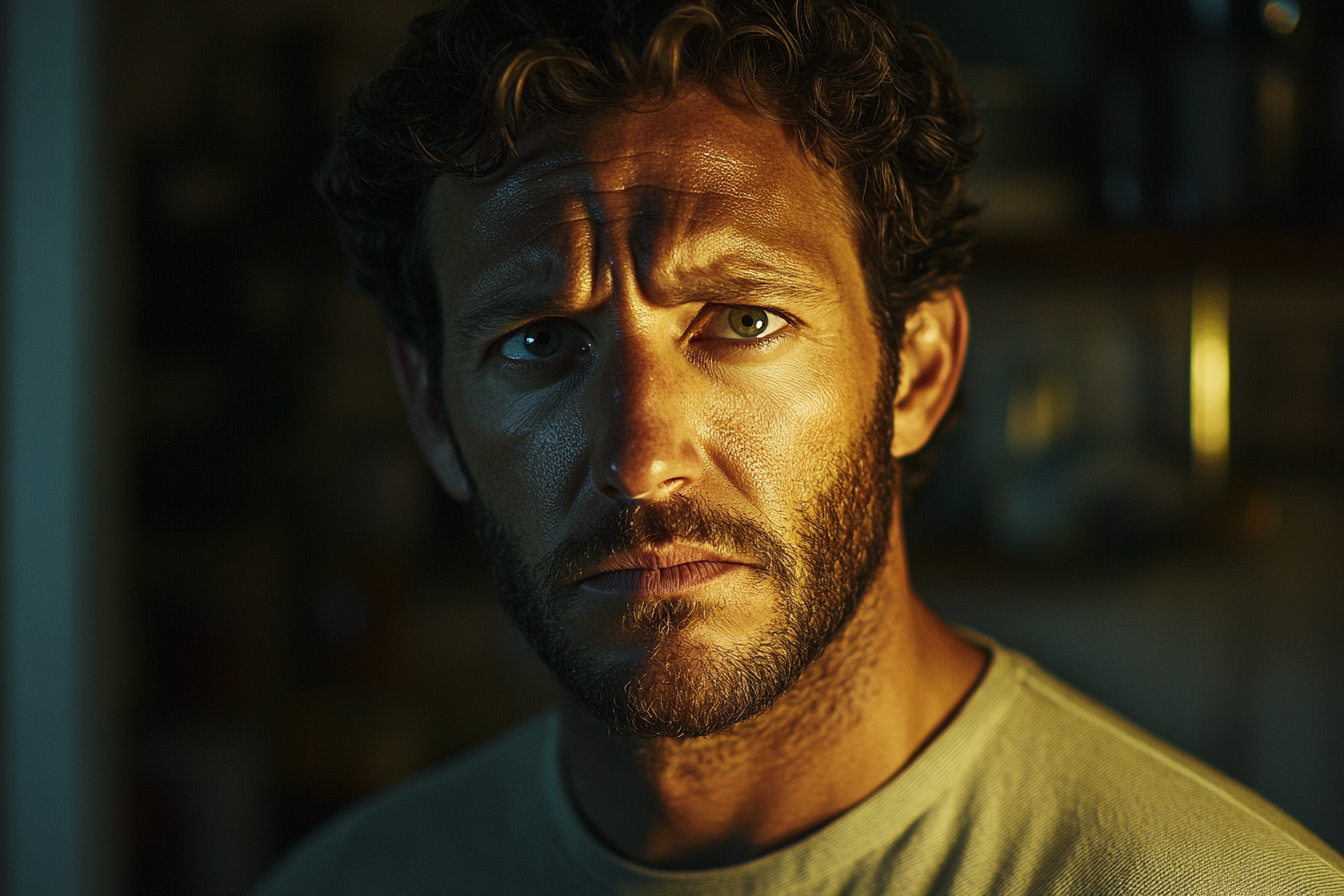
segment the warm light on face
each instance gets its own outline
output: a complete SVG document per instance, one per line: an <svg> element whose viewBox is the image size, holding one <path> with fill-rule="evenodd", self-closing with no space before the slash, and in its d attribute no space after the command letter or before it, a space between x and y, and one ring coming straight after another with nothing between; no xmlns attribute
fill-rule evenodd
<svg viewBox="0 0 1344 896"><path fill-rule="evenodd" d="M882 336L867 301L860 248L849 227L839 177L812 162L785 128L702 88L653 109L588 119L566 133L539 127L522 135L518 160L497 178L443 178L432 189L434 268L444 306L444 394L460 458L469 470L505 606L572 696L608 725L645 736L702 737L766 710L824 648L880 571L894 509L894 386L884 382ZM928 326L910 333L921 347L944 332Z"/></svg>
<svg viewBox="0 0 1344 896"><path fill-rule="evenodd" d="M1196 477L1207 484L1216 484L1225 480L1229 451L1229 426L1230 366L1228 342L1228 308L1229 286L1226 271L1206 267L1195 273L1192 294L1190 372L1190 426L1192 451Z"/></svg>

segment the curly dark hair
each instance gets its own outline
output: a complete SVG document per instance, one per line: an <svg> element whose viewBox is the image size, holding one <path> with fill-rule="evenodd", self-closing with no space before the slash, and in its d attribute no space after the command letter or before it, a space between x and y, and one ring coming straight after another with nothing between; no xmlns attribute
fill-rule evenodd
<svg viewBox="0 0 1344 896"><path fill-rule="evenodd" d="M440 370L443 352L439 305L422 241L421 215L430 184L441 175L479 178L507 164L520 131L539 117L581 120L637 100L670 99L687 79L744 98L764 117L789 125L806 152L841 172L855 213L869 292L893 355L908 313L926 294L956 281L969 264L975 210L964 197L967 172L975 156L978 126L949 51L932 30L899 20L885 0L452 0L444 8L417 17L389 67L357 88L339 122L335 146L319 177L319 188L339 220L357 285L378 299L388 328L420 349L433 370Z"/></svg>

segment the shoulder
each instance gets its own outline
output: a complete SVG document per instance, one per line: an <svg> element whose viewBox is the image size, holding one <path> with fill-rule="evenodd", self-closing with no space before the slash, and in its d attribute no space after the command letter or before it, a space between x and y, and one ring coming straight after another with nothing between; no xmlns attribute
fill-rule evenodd
<svg viewBox="0 0 1344 896"><path fill-rule="evenodd" d="M471 892L472 881L485 872L496 874L511 844L535 841L536 832L525 829L539 816L527 806L538 802L547 751L555 742L553 716L545 712L526 721L463 756L433 768L351 807L302 841L276 866L257 889L256 896L335 896L342 893L417 892Z"/></svg>
<svg viewBox="0 0 1344 896"><path fill-rule="evenodd" d="M1019 697L993 748L1004 790L1033 809L1013 839L1038 837L1043 845L1040 873L1124 893L1167 887L1262 892L1344 892L1344 859L1284 812L1244 786L1154 736L1049 675L1023 656L1004 650L1020 686Z"/></svg>

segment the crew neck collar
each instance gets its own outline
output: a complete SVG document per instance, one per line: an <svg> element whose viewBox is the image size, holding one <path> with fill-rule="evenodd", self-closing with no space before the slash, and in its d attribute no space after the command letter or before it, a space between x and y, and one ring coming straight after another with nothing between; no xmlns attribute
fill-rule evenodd
<svg viewBox="0 0 1344 896"><path fill-rule="evenodd" d="M595 891L686 896L724 896L735 894L825 891L832 876L842 874L869 853L896 845L962 776L988 746L1017 697L1025 669L1018 657L985 635L958 626L957 631L966 640L985 649L989 655L983 676L952 721L915 759L880 788L840 816L798 841L746 862L718 868L689 871L662 870L635 863L616 854L593 834L574 806L563 777L558 713L551 712L540 742L542 791L547 831L556 850Z"/></svg>

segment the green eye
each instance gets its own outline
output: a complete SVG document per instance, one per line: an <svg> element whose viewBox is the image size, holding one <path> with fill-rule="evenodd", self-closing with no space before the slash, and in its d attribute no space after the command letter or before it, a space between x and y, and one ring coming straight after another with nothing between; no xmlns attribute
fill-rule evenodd
<svg viewBox="0 0 1344 896"><path fill-rule="evenodd" d="M757 341L773 334L788 325L788 321L778 314L759 307L747 306L732 306L719 309L706 334L731 341Z"/></svg>
<svg viewBox="0 0 1344 896"><path fill-rule="evenodd" d="M728 310L730 328L738 335L744 337L758 337L765 331L769 323L768 318L768 313L761 309L740 307L735 307Z"/></svg>

